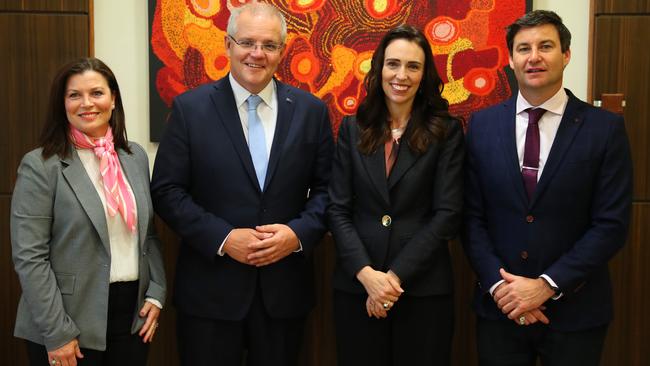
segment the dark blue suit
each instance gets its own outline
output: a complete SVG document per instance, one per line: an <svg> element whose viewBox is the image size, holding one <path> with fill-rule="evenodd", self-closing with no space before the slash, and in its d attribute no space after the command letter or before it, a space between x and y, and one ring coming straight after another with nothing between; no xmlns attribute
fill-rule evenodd
<svg viewBox="0 0 650 366"><path fill-rule="evenodd" d="M237 321L245 317L257 290L268 315L273 318L297 318L306 316L313 304L311 252L325 232L324 213L327 203L327 189L333 152L333 143L327 108L323 102L306 92L277 82L278 116L264 188L259 187L229 80L226 76L215 83L204 85L178 96L174 101L172 114L156 157L152 181L152 193L155 210L182 239L176 270L174 301L180 312L202 318ZM293 254L273 264L258 268L240 263L227 256L217 256L218 248L233 228L249 228L270 223L286 224L295 232L304 250Z"/></svg>
<svg viewBox="0 0 650 366"><path fill-rule="evenodd" d="M467 136L466 201L464 247L478 278L475 307L479 317L489 319L505 319L488 292L489 288L501 279L499 268L503 268L513 274L533 278L545 273L555 281L563 295L560 300L547 300L545 313L550 321L549 327L561 331L583 330L607 324L612 317L612 295L607 263L626 241L632 196L632 171L629 146L622 117L593 107L579 100L567 90L569 99L547 161L532 199L528 200L519 166L515 138L515 116L516 96L506 102L474 114L470 121Z"/></svg>

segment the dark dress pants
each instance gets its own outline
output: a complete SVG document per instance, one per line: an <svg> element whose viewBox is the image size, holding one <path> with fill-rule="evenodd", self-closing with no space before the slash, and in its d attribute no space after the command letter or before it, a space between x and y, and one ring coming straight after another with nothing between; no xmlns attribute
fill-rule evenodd
<svg viewBox="0 0 650 366"><path fill-rule="evenodd" d="M367 294L353 294L335 290L334 297L334 317L336 328L338 366L390 366L449 365L454 318L453 295L446 295L419 297L402 295L389 311L386 319L369 318L366 309Z"/></svg>
<svg viewBox="0 0 650 366"><path fill-rule="evenodd" d="M85 358L77 360L79 366L145 366L147 361L148 345L142 342L142 338L137 334L131 334L131 328L134 314L136 310L138 293L138 281L131 282L116 282L111 284L109 290L108 318L107 327L107 347L105 351L101 351L82 348L80 349ZM49 364L47 352L44 346L27 340L27 349L30 366L45 366Z"/></svg>
<svg viewBox="0 0 650 366"><path fill-rule="evenodd" d="M500 320L490 320L479 318L477 325L477 341L480 366L535 366L539 357L543 366L599 366L603 346L607 330L607 325L582 331L568 332L554 330L540 323L527 326L520 326L512 321Z"/></svg>
<svg viewBox="0 0 650 366"><path fill-rule="evenodd" d="M242 321L231 321L203 318L184 313L178 312L177 329L179 350L182 366L241 366L245 358L248 366L288 366L297 365L299 353L303 337L304 318L284 319L273 319L267 313L258 287L247 316Z"/></svg>

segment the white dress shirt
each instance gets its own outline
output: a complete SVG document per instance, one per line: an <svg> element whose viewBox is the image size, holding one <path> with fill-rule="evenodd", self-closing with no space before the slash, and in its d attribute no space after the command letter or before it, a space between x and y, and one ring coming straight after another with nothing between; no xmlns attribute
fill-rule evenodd
<svg viewBox="0 0 650 366"><path fill-rule="evenodd" d="M258 105L257 110L258 115L264 130L266 144L267 158L269 157L274 136L278 112L278 106L277 89L274 80L271 80L264 89L257 94L263 101ZM229 80L231 84L243 131L247 142L248 142L248 122L247 99L252 94L243 87L229 73Z"/></svg>
<svg viewBox="0 0 650 366"><path fill-rule="evenodd" d="M516 104L516 141L520 170L523 166L524 152L525 147L526 133L528 125L528 114L526 110L529 108L543 108L547 110L538 122L540 135L540 144L539 167L537 177L538 181L541 176L555 137L568 101L568 97L564 89L562 87L556 94L539 106L533 106L524 98L519 91Z"/></svg>

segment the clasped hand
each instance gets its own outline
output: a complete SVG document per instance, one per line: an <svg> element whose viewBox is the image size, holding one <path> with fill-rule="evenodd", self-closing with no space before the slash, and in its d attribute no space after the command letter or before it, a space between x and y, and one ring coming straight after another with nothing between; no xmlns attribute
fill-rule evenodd
<svg viewBox="0 0 650 366"><path fill-rule="evenodd" d="M385 272L373 270L370 266L365 266L357 275L357 277L364 287L368 295L366 302L366 310L369 317L384 318L388 316L388 311L398 300L400 296L404 291L401 287L401 282L395 273L391 271Z"/></svg>
<svg viewBox="0 0 650 366"><path fill-rule="evenodd" d="M271 264L276 262L287 256L299 248L299 241L293 230L286 225L280 224L270 224L268 225L258 226L254 229L246 228L233 229L224 244L223 251L238 262L259 267Z"/></svg>
<svg viewBox="0 0 650 366"><path fill-rule="evenodd" d="M500 310L519 325L529 325L538 322L538 321L548 325L549 320L543 312L545 308L543 305L554 293L542 278L529 278L521 276L517 276L509 273L502 268L500 273L504 281L497 287L493 293L493 298ZM523 324L519 321L522 316L526 319Z"/></svg>

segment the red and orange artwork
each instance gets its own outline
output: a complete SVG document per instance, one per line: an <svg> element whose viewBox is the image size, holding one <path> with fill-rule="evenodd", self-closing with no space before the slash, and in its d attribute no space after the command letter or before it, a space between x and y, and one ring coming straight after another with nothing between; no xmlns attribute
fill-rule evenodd
<svg viewBox="0 0 650 366"><path fill-rule="evenodd" d="M404 0L269 0L285 14L288 27L286 53L276 75L279 80L311 92L329 105L333 131L337 130L343 116L353 114L364 96L363 80L370 67L373 51L386 31L401 24L411 24L423 30L431 44L437 69L445 85L443 95L449 102L452 113L466 117L473 111L496 103L509 97L511 92L506 71L508 64L508 52L505 42L505 27L525 12L528 3L524 0ZM152 124L164 125L164 117L153 111L155 105L169 108L175 96L201 84L213 81L225 76L229 70L229 61L225 53L224 40L230 10L250 1L234 0L150 0L151 22L151 49L153 58L151 76L152 97L160 98L157 103L152 103ZM152 127L152 138L158 135Z"/></svg>

